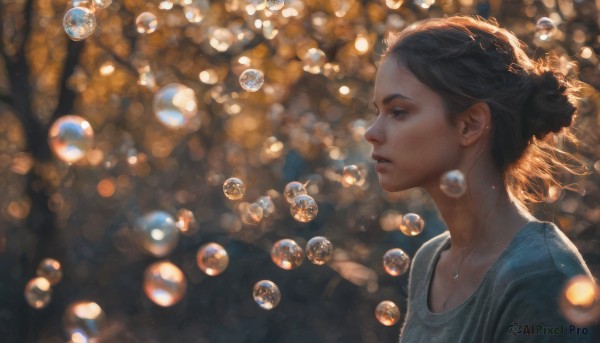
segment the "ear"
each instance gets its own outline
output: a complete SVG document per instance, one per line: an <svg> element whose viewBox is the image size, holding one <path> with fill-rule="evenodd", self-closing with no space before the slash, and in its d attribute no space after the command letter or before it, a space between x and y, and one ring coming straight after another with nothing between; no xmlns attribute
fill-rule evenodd
<svg viewBox="0 0 600 343"><path fill-rule="evenodd" d="M472 145L488 135L490 131L491 121L491 112L488 105L482 101L473 105L458 115L455 122L459 139L462 145L467 146Z"/></svg>

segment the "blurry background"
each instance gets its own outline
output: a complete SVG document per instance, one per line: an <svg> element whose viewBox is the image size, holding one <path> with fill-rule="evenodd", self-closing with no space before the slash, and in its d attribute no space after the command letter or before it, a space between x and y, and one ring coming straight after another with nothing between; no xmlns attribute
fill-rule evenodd
<svg viewBox="0 0 600 343"><path fill-rule="evenodd" d="M549 189L546 201L533 207L538 218L553 221L576 243L596 278L600 275L600 138L598 109L600 105L599 28L600 1L588 0L405 0L287 0L280 10L268 10L278 3L255 0L103 1L3 0L0 4L0 336L1 342L83 342L83 336L69 337L63 329L63 315L72 301L95 301L107 315L99 337L106 342L388 342L397 340L400 322L388 328L378 322L373 311L381 300L395 301L404 316L407 274L395 277L385 273L380 259L389 248L402 248L410 257L422 243L445 229L430 199L419 188L391 195L380 190L370 162L370 147L361 135L375 115L372 105L372 83L385 37L421 19L459 13L493 17L527 43L529 54L538 58L549 54L562 72L585 81L576 125L581 143L576 153L591 171L586 177L564 176L565 189ZM175 215L183 208L193 212L199 230L180 237L176 248L163 258L148 255L136 245L133 234L136 218L156 209ZM48 144L48 129L61 115L78 114L90 123L95 137L84 158L70 165L53 155ZM182 300L170 308L159 307L145 295L142 286L145 267L158 260L170 260L185 273L188 289ZM319 267L306 261L294 270L281 270L270 260L271 245L280 238L291 238L303 246L314 235L326 236L335 248L331 262ZM198 100L198 114L182 128L172 130L154 116L153 99L158 90L173 82L192 88ZM23 288L35 276L38 263L49 256L61 262L64 278L52 288L51 301L43 309L33 309L25 300ZM282 192L288 181L302 181L319 206L318 218L307 224L293 220ZM63 27L63 16L74 5L92 9L97 25L92 35L78 42L69 39ZM220 276L206 276L196 265L196 250L207 242L217 242L227 250L231 263ZM252 298L252 285L265 278L276 283L282 292L281 304L269 312L259 308ZM243 223L240 208L269 194L277 210L258 224ZM407 237L398 230L397 221L408 211L422 215L426 228L419 236ZM241 72L249 68L263 70L265 83L258 92L246 92L238 82ZM223 196L222 183L232 175L243 180L247 188L244 200L232 201ZM343 166L356 163L365 181L356 185L344 184L341 175ZM153 23L136 25L136 19L143 11L156 15L156 30L150 33ZM536 27L539 18L548 16L556 27Z"/></svg>

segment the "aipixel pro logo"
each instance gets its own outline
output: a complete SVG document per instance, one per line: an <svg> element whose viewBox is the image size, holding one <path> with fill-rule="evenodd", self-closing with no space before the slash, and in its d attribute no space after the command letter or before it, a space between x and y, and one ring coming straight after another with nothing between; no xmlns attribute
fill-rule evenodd
<svg viewBox="0 0 600 343"><path fill-rule="evenodd" d="M509 325L509 334L516 336L519 335L554 335L558 336L569 335L588 335L588 328L581 328L574 325L565 326L565 325L552 326L545 323L525 324L514 322Z"/></svg>

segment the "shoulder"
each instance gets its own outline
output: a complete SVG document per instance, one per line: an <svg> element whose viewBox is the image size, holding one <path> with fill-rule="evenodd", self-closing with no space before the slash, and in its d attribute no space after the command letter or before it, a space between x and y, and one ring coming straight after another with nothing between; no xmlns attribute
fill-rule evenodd
<svg viewBox="0 0 600 343"><path fill-rule="evenodd" d="M547 222L532 222L516 235L513 241L504 253L498 267L496 278L498 282L506 286L520 279L528 278L533 275L544 275L566 280L576 275L584 274L590 276L591 274L581 255L575 246L555 224Z"/></svg>
<svg viewBox="0 0 600 343"><path fill-rule="evenodd" d="M426 242L418 249L413 258L414 263L424 263L426 264L432 260L439 249L448 242L450 236L448 231L445 231L440 234L432 238Z"/></svg>

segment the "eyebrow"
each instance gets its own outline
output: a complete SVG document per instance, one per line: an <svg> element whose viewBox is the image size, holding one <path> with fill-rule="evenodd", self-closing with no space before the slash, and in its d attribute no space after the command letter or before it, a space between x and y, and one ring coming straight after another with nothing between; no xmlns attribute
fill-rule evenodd
<svg viewBox="0 0 600 343"><path fill-rule="evenodd" d="M412 99L404 95L397 93L393 93L395 94L391 94L384 97L382 101L383 105L387 105L388 104L395 99L398 98L409 100L413 100ZM374 100L373 103L374 104L376 108L377 106Z"/></svg>

